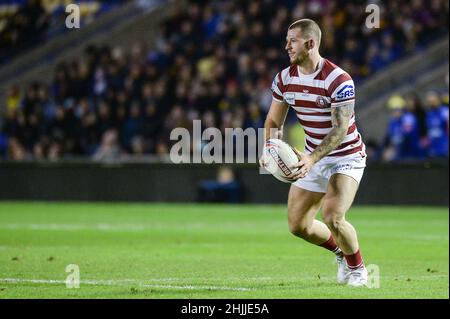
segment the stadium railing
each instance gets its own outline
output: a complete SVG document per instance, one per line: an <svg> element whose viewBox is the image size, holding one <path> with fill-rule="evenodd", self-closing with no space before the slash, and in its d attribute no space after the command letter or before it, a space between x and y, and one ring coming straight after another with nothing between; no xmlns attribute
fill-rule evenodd
<svg viewBox="0 0 450 319"><path fill-rule="evenodd" d="M215 180L219 168L224 166L220 164L180 164L139 162L135 161L96 162L79 160L51 162L47 161L15 162L0 162L0 175L3 181L0 185L0 200L52 200L63 201L67 200L92 201L147 201L170 202L192 202L197 200L200 182L207 180ZM358 205L423 205L448 206L448 161L436 162L390 164L370 164L367 168L355 201ZM229 166L245 191L245 203L286 203L289 184L281 183L268 174L260 175L257 164L233 164Z"/></svg>

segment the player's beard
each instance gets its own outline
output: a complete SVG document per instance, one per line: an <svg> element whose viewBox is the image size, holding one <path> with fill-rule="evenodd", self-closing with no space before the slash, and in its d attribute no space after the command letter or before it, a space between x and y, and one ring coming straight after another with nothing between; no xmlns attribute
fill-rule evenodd
<svg viewBox="0 0 450 319"><path fill-rule="evenodd" d="M293 62L292 64L295 64L300 66L304 65L309 58L309 54L308 51L304 51L300 52Z"/></svg>

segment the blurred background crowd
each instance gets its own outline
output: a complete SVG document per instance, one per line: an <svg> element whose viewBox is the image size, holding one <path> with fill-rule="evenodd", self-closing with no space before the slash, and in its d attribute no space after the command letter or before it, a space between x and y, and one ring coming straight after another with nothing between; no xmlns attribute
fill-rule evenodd
<svg viewBox="0 0 450 319"><path fill-rule="evenodd" d="M247 1L230 1L191 1L188 10L177 10L161 24L157 40L151 48L138 42L130 48L93 45L86 48L84 56L60 63L55 70L52 83L48 85L37 81L27 84L12 82L8 90L4 117L0 135L0 158L12 160L37 159L54 159L87 156L97 160L138 155L163 155L168 153L173 142L169 138L171 130L176 127L191 129L193 119L201 119L203 127L234 128L262 127L271 99L271 83L275 74L290 63L284 50L286 29L293 20L305 17L316 19L321 25L323 34L321 54L346 70L353 78L358 86L371 76L403 57L423 49L430 43L448 33L448 0L381 1L381 28L368 30L364 25L366 17L365 4L359 1L340 1L316 0L300 1L286 0ZM390 161L436 157L448 157L448 91L430 92L425 96L394 96L389 100L386 111L391 112L391 119L386 131L386 138L382 146L369 142L371 160ZM33 0L33 13L25 13L30 17L28 23L17 24L22 13L30 8L25 5L6 24L0 34L0 49L5 56L31 34L35 37L45 33L45 27L50 23L38 0ZM286 134L301 136L299 125ZM16 32L16 43L4 36ZM295 117L287 120L293 122Z"/></svg>
<svg viewBox="0 0 450 319"><path fill-rule="evenodd" d="M448 158L449 118L448 92L441 95L434 91L430 91L426 94L424 103L417 95L411 95L404 97L398 95L394 95L388 100L387 107L390 113L389 121L383 145L374 154L376 159L380 159L384 161L393 161L432 158Z"/></svg>
<svg viewBox="0 0 450 319"><path fill-rule="evenodd" d="M12 15L9 11L9 6L0 11L0 62L4 62L7 56L19 53L29 47L34 43L45 40L45 36L50 23L50 19L49 15L39 1L32 1L26 2L19 6L17 10Z"/></svg>
<svg viewBox="0 0 450 319"><path fill-rule="evenodd" d="M0 2L0 64L8 62L13 58L23 53L28 49L38 45L42 45L47 39L68 31L65 27L66 12L66 5L74 2L65 0L4 0ZM109 0L107 1L84 1L78 2L80 13L80 26L86 25L105 12L116 6L130 0Z"/></svg>

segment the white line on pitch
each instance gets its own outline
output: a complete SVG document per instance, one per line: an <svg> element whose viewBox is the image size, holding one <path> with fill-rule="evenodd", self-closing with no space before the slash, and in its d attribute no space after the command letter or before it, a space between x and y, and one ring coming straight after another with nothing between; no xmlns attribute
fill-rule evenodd
<svg viewBox="0 0 450 319"><path fill-rule="evenodd" d="M139 281L133 280L80 280L80 284L93 285L121 286L129 284L136 284L141 287L148 288L176 289L195 290L220 290L243 291L255 290L251 288L239 287L208 286L182 285L173 285L151 284L147 284ZM0 282L9 283L31 283L54 284L64 284L67 283L63 280L30 279L8 278L0 278Z"/></svg>

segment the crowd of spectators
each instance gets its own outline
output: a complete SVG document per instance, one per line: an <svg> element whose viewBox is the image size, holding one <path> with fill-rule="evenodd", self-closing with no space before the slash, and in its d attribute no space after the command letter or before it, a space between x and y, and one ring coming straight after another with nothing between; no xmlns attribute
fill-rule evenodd
<svg viewBox="0 0 450 319"><path fill-rule="evenodd" d="M21 5L15 13L2 19L2 24L0 30L0 63L8 56L15 54L28 48L32 45L42 41L49 26L50 22L50 15L45 10L40 0L28 0L25 4Z"/></svg>
<svg viewBox="0 0 450 319"><path fill-rule="evenodd" d="M373 160L378 158L383 161L401 161L420 160L432 158L436 159L440 158L447 159L449 154L449 99L448 92L441 94L434 91L428 91L423 102L417 95L410 95L405 97L395 94L388 100L387 107L390 113L390 116L383 145L375 152Z"/></svg>
<svg viewBox="0 0 450 319"><path fill-rule="evenodd" d="M96 45L88 47L83 57L60 63L56 68L52 85L32 83L25 90L14 84L8 92L7 109L0 138L0 155L9 159L55 159L74 156L89 156L95 159L115 158L129 154L167 154L172 142L169 138L171 130L176 127L191 129L193 119L201 119L204 127L216 127L222 130L227 127L261 127L271 100L270 86L275 74L289 63L284 49L286 28L293 20L307 16L317 20L322 27L323 35L321 53L348 71L357 83L403 56L426 46L429 42L448 32L448 0L380 1L381 13L380 29L366 29L365 24L365 4L355 1L310 0L306 1L284 0L244 1L243 0L202 2L190 1L188 8L180 7L164 22L152 50L141 44L135 44L129 49Z"/></svg>
<svg viewBox="0 0 450 319"><path fill-rule="evenodd" d="M95 17L107 11L111 8L124 3L130 0L77 0L73 1L59 0L9 0L7 1L0 1L0 64L9 62L20 53L25 52L30 49L41 45L51 37L65 32L69 30L65 24L65 20L68 14L66 11L66 4L73 3L79 5L81 27L93 21Z"/></svg>

